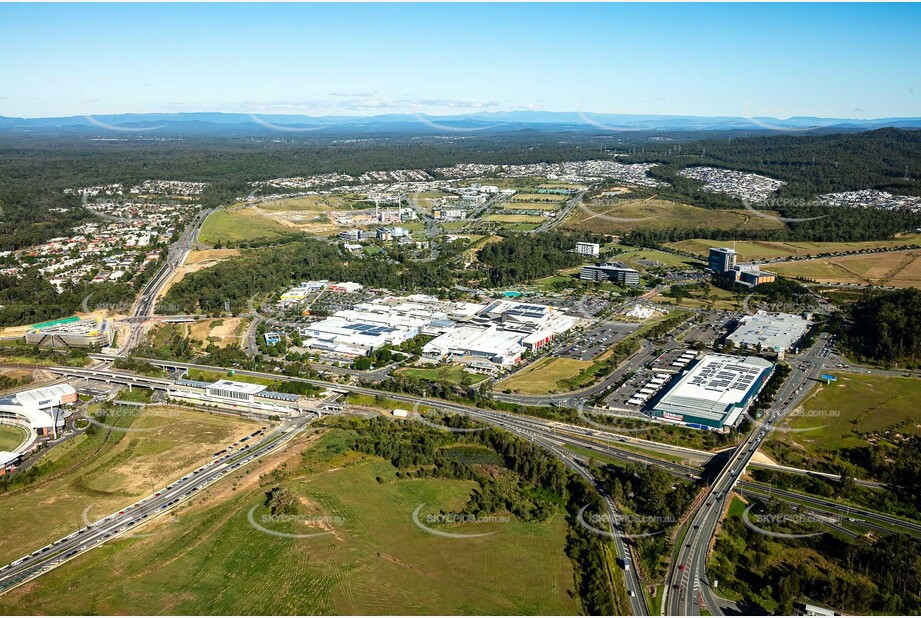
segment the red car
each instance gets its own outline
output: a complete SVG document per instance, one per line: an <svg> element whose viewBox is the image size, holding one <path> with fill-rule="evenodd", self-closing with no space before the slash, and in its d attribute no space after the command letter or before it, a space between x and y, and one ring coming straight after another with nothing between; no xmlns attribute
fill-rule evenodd
<svg viewBox="0 0 921 618"><path fill-rule="evenodd" d="M685 567L685 565L679 565L679 571L684 571Z"/></svg>

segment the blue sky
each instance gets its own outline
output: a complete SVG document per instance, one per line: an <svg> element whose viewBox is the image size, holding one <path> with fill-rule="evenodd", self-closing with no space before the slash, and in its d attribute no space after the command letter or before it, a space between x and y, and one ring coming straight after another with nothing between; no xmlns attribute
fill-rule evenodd
<svg viewBox="0 0 921 618"><path fill-rule="evenodd" d="M174 4L142 5L0 4L0 115L29 117L134 112L216 111L364 115L399 112L449 113L527 109L592 112L790 117L800 115L866 118L921 115L921 5L859 4L782 5L772 4L500 4Z"/></svg>

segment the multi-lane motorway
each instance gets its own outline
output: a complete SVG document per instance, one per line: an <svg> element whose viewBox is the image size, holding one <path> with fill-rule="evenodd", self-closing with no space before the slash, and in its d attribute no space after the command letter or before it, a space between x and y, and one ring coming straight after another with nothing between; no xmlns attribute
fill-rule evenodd
<svg viewBox="0 0 921 618"><path fill-rule="evenodd" d="M824 368L820 352L827 342L821 335L812 349L794 359L793 369L775 397L775 405L740 445L728 455L726 463L690 516L688 529L667 579L666 608L669 615L692 615L700 613L702 600L712 614L722 613L706 578L706 556L729 493L737 484L751 458L768 434L807 394L809 381L817 379ZM633 436L507 413L431 398L386 391L364 386L347 386L323 380L287 377L325 388L386 397L398 401L467 415L476 420L500 427L548 448L574 470L594 484L582 455L568 451L566 447L580 447L629 461L662 467L677 475L700 479L700 465L708 462L713 454L638 439ZM770 490L757 484L742 482L742 490L754 495L771 491L775 497L822 512L853 514L873 529L921 534L921 526L879 514L784 490ZM23 561L7 572L0 573L0 587L8 580L23 581L63 562L72 550L86 551L92 546L70 540L62 547L55 546ZM56 367L49 370L61 375L162 389L170 387L170 381L97 367L85 368ZM190 491L201 491L203 481L169 487L169 494L152 497L139 514L168 508L172 500ZM632 611L637 614L648 614L641 582L635 568L623 571ZM633 563L623 528L610 501L605 500L621 565ZM124 531L124 521L102 521L103 527L91 537L100 543L110 536ZM219 464L194 481L215 480L228 470L229 462ZM293 431L307 422L302 416L286 420ZM660 458L656 454L680 456L687 464ZM184 363L187 368L223 370L217 367ZM273 374L239 370L239 374L278 377ZM281 441L270 448L280 448Z"/></svg>
<svg viewBox="0 0 921 618"><path fill-rule="evenodd" d="M139 343L144 331L144 322L153 315L157 299L164 286L174 275L176 270L182 266L191 251L203 222L212 211L206 209L199 212L194 220L188 224L178 239L170 246L166 261L152 278L142 289L134 306L130 320L131 326L130 334L120 347L122 355Z"/></svg>
<svg viewBox="0 0 921 618"><path fill-rule="evenodd" d="M0 569L0 594L33 579L87 551L169 512L226 475L257 458L264 456L282 448L317 415L310 413L287 421L265 434L251 446L245 443L237 450L204 465L171 484L139 501L82 528L28 555L18 559Z"/></svg>
<svg viewBox="0 0 921 618"><path fill-rule="evenodd" d="M712 615L723 615L706 575L707 555L718 523L722 517L729 494L744 472L747 465L766 437L790 410L794 409L807 394L807 383L818 378L824 368L820 353L827 343L827 335L822 334L806 353L795 359L789 376L779 390L775 400L776 404L731 455L690 518L690 527L666 578L666 607L668 615L700 615L702 601ZM809 368L805 371L799 368L802 363Z"/></svg>

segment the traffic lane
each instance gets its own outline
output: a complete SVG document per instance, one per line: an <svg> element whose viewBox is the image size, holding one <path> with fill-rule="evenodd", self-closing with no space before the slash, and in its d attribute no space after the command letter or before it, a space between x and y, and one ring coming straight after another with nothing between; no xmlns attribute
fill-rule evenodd
<svg viewBox="0 0 921 618"><path fill-rule="evenodd" d="M151 515L155 517L167 513L175 506L184 502L242 465L282 447L316 416L311 415L287 428L280 426L270 433L251 451L244 455L245 448L241 450L239 459L235 457L221 464L210 462L151 496L146 497L118 512L101 519L47 546L4 567L0 574L0 594L32 579L107 541L144 524ZM287 434L278 439L279 432ZM213 466L210 470L204 469Z"/></svg>

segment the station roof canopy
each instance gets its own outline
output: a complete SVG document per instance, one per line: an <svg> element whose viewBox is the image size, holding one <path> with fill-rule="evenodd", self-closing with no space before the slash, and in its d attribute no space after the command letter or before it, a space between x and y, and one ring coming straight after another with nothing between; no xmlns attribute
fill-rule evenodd
<svg viewBox="0 0 921 618"><path fill-rule="evenodd" d="M228 380L220 380L209 385L208 388L213 389L220 389L245 394L254 395L261 392L266 388L264 385L251 383L239 382Z"/></svg>

